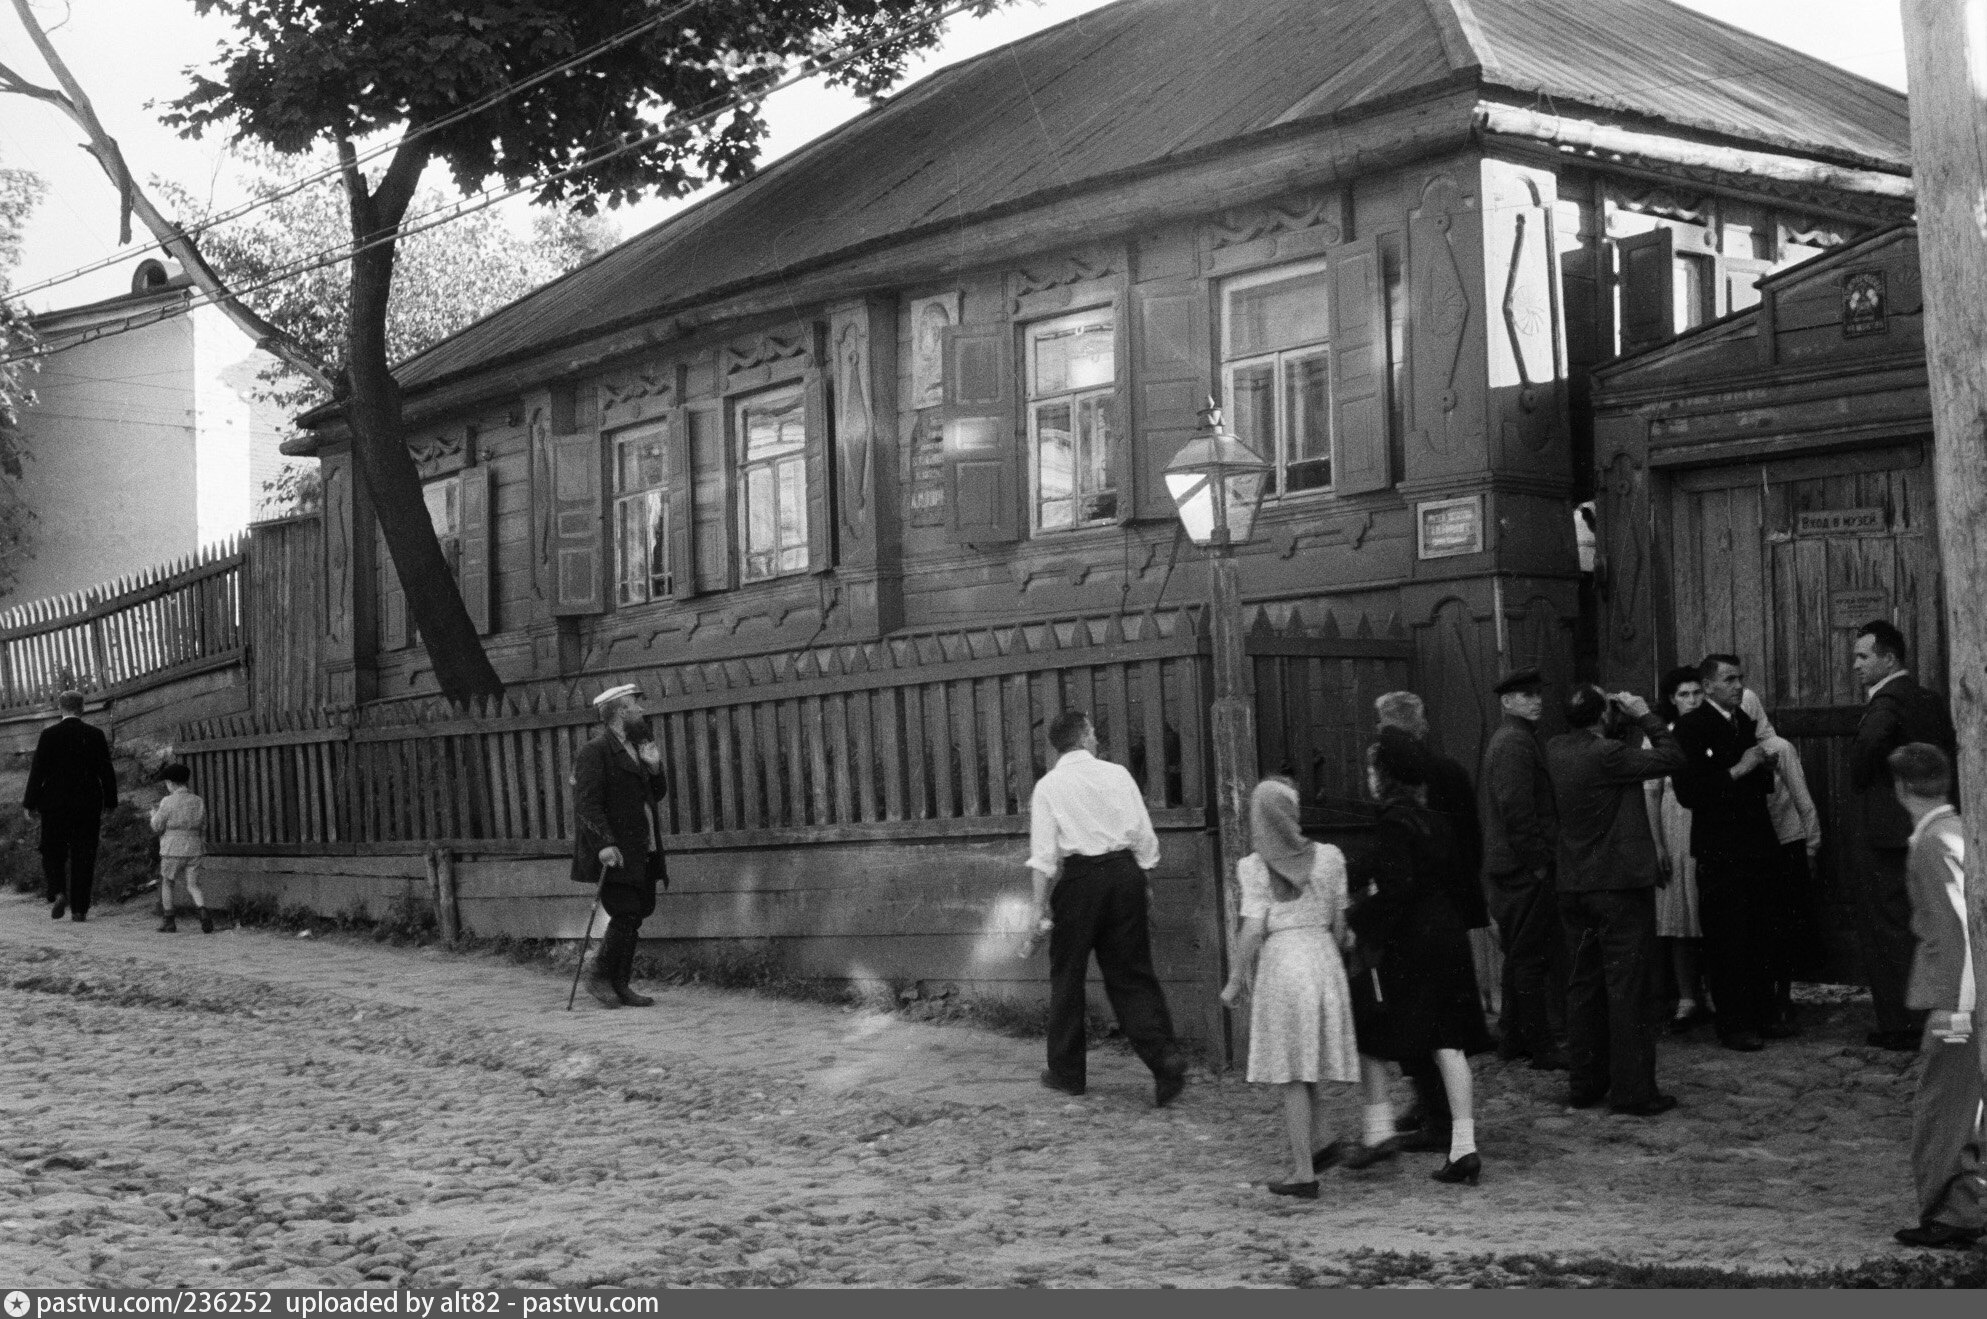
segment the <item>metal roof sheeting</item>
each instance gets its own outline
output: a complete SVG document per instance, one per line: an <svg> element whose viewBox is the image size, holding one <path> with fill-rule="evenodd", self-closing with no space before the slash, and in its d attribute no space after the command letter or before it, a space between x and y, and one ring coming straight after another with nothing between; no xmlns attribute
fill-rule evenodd
<svg viewBox="0 0 1987 1319"><path fill-rule="evenodd" d="M396 374L412 390L689 305L878 241L967 220L1289 123L1338 114L1438 83L1475 64L1484 82L1828 156L1903 165L1909 154L1904 96L1661 0L1125 0L936 73L751 179L705 200L402 364Z"/></svg>

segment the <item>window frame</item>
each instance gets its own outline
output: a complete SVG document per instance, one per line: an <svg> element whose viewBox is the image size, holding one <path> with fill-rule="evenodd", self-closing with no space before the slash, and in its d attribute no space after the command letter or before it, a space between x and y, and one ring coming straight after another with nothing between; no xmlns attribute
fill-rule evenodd
<svg viewBox="0 0 1987 1319"><path fill-rule="evenodd" d="M1116 299L1018 324L1021 353L1019 406L1023 410L1030 536L1054 536L1120 524L1126 497L1125 474L1116 470L1122 411L1118 400L1124 373L1123 317ZM1099 440L1108 485L1087 493L1081 488L1081 474L1072 445L1072 492L1068 501L1078 508L1087 500L1111 497L1108 513L1058 526L1044 526L1042 516L1041 448L1038 409L1059 405L1069 406L1073 434L1082 408L1093 407L1102 413L1105 425ZM1108 321L1111 335L1111 375L1108 381L1050 394L1036 394L1036 344L1059 332L1077 329L1086 322Z"/></svg>
<svg viewBox="0 0 1987 1319"><path fill-rule="evenodd" d="M1333 494L1340 473L1339 442L1334 405L1336 394L1330 257L1317 257L1267 266L1221 280L1218 291L1218 367L1225 417L1232 431L1237 414L1235 384L1236 371L1268 363L1271 367L1271 452L1263 455L1272 466L1263 497L1266 502L1308 498ZM1263 351L1241 354L1235 351L1234 299L1238 293L1308 276L1325 276L1319 292L1323 300L1323 337ZM1319 411L1325 431L1327 480L1292 491L1288 479L1292 442L1287 419L1289 380L1285 367L1290 361L1315 358L1323 363L1324 397Z"/></svg>
<svg viewBox="0 0 1987 1319"><path fill-rule="evenodd" d="M673 599L678 566L673 562L671 488L671 446L678 441L672 419L667 416L640 421L602 432L603 448L608 469L607 494L613 596L609 607L617 609L640 606ZM649 570L636 578L629 575L624 510L639 500L659 507L659 515L648 518L643 525L649 541L643 554ZM624 487L623 445L661 439L656 482L632 488ZM630 588L639 584L645 592L638 598L630 598ZM655 571L658 555L662 571Z"/></svg>
<svg viewBox="0 0 1987 1319"><path fill-rule="evenodd" d="M804 379L791 379L748 392L731 395L726 400L726 420L730 430L731 505L735 532L732 542L736 556L733 580L741 586L811 573L812 569L808 457L812 438L808 433L807 385ZM749 428L747 418L750 410L779 395L791 395L793 410L799 414L800 438L797 444L769 458L748 460ZM773 490L775 545L771 551L755 551L752 546L751 473L766 466L775 469ZM799 471L798 543L792 544L778 540L779 468L792 464ZM769 552L774 556L773 571L754 573L753 556ZM801 557L799 566L784 566L778 561L797 548Z"/></svg>

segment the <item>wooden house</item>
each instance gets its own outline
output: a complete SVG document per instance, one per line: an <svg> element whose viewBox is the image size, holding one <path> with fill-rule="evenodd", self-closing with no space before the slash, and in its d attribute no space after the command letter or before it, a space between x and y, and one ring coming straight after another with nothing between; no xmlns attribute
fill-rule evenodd
<svg viewBox="0 0 1987 1319"><path fill-rule="evenodd" d="M361 729L235 729L199 744L216 774L244 774L225 844L246 874L301 851L288 884L360 875L355 853L416 876L422 849L450 848L463 911L497 927L574 903L556 884L566 761L589 694L614 681L643 680L665 714L679 766L677 893L654 928L684 942L763 938L815 972L990 982L1039 974L978 956L997 896L1021 891L1027 791L1044 760L1039 728L1064 703L1096 709L1109 747L1143 778L1163 831L1159 957L1201 1038L1218 1036L1221 936L1206 761L1205 575L1161 480L1210 395L1276 469L1252 542L1241 553L1265 768L1290 767L1315 801L1353 799L1373 695L1399 685L1422 691L1444 750L1471 764L1497 712L1488 688L1503 667L1535 662L1562 681L1582 665L1574 506L1592 492L1591 368L1754 301L1757 276L1900 220L1911 210L1903 97L1662 0L1126 0L931 76L835 132L401 365L398 372L431 507L497 669L523 698L499 750L474 720L396 734L391 711L434 691L332 412L306 418L326 484L327 584L322 653L332 701L367 711ZM303 747L285 787L262 784L254 757ZM405 790L450 766L461 786L409 806ZM343 775L353 784L331 807L290 802Z"/></svg>
<svg viewBox="0 0 1987 1319"><path fill-rule="evenodd" d="M1825 829L1817 966L1841 975L1852 966L1848 824L1854 815L1844 759L1865 699L1849 664L1855 632L1873 618L1895 622L1905 636L1911 669L1932 687L1950 691L1932 469L1932 430L1916 232L1903 226L1884 229L1760 281L1756 305L1595 373L1602 666L1608 680L1646 691L1667 667L1721 651L1740 656L1778 731L1799 746Z"/></svg>

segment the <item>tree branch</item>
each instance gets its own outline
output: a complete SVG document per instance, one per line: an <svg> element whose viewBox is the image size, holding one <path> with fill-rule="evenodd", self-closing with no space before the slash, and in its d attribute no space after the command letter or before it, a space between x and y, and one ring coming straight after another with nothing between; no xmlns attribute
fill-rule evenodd
<svg viewBox="0 0 1987 1319"><path fill-rule="evenodd" d="M0 63L0 93L18 94L49 102L67 110L69 109L67 99L60 91L34 84L4 63Z"/></svg>
<svg viewBox="0 0 1987 1319"><path fill-rule="evenodd" d="M135 212L164 250L178 260L197 288L218 306L258 346L308 377L329 395L337 395L336 380L320 361L284 332L243 304L206 262L191 237L161 214L137 185L117 144L97 118L91 101L45 33L26 0L13 0L14 11L63 91L59 94L36 88L7 71L12 89L47 100L63 109L90 137L89 149L120 192L126 226L130 214Z"/></svg>

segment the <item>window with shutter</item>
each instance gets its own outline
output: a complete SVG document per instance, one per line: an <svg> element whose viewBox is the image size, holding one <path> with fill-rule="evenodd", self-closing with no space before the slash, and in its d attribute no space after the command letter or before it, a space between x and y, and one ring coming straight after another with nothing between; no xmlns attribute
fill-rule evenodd
<svg viewBox="0 0 1987 1319"><path fill-rule="evenodd" d="M675 592L672 570L671 425L664 419L611 432L605 437L611 458L611 524L613 528L617 605L632 605L669 597Z"/></svg>
<svg viewBox="0 0 1987 1319"><path fill-rule="evenodd" d="M1264 488L1268 496L1331 489L1334 477L1330 364L1331 344L1329 272L1324 262L1312 261L1228 280L1222 286L1222 375L1228 425L1233 433L1273 465Z"/></svg>
<svg viewBox="0 0 1987 1319"><path fill-rule="evenodd" d="M1025 333L1027 409L1034 529L1046 532L1111 523L1117 519L1118 493L1114 457L1116 450L1116 329L1114 312L1107 308L1029 325Z"/></svg>
<svg viewBox="0 0 1987 1319"><path fill-rule="evenodd" d="M811 505L807 427L808 389L797 383L739 399L733 402L734 434L738 457L740 579L750 582L809 570Z"/></svg>
<svg viewBox="0 0 1987 1319"><path fill-rule="evenodd" d="M942 332L942 454L944 470L945 524L950 542L980 545L1007 543L1018 540L1020 500L1016 435L1013 329L1005 323L990 325L962 325Z"/></svg>

